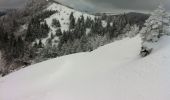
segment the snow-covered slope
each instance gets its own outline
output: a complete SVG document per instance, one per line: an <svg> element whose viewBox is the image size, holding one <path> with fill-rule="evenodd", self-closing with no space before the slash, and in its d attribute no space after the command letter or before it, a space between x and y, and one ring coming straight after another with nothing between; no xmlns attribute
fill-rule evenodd
<svg viewBox="0 0 170 100"><path fill-rule="evenodd" d="M92 52L88 53L83 53L75 54L58 58L34 65L11 74L5 77L0 79L0 100L170 100L170 52L170 37L162 37L157 45L154 50L153 53L145 58L140 58L139 53L141 45L141 41L139 36L131 39L127 38L113 43L100 48Z"/></svg>
<svg viewBox="0 0 170 100"><path fill-rule="evenodd" d="M75 10L62 5L60 4L54 3L50 5L47 9L48 10L52 10L59 11L50 17L46 19L47 22L53 31L54 30L52 26L51 27L52 19L56 19L60 21L61 25L61 29L64 30L68 30L69 22L70 22L69 19L71 13L73 12L74 16L76 19L81 18L79 17L83 15L85 18L86 19L87 17L94 18L94 16L92 15L90 15L86 13L80 12Z"/></svg>
<svg viewBox="0 0 170 100"><path fill-rule="evenodd" d="M82 16L83 15L85 19L88 17L92 18L93 20L95 16L93 15L88 14L83 12L77 11L73 9L58 3L52 3L44 10L50 10L57 11L56 13L49 17L50 18L45 19L47 23L50 28L51 29L49 33L49 37L47 38L50 38L51 34L54 34L55 36L55 30L56 32L57 28L52 27L52 20L55 19L59 20L59 21L61 25L61 30L63 31L65 30L66 32L69 28L69 24L70 22L69 18L71 13L73 12L73 14L76 20ZM48 40L46 39L42 40L45 42L45 40Z"/></svg>

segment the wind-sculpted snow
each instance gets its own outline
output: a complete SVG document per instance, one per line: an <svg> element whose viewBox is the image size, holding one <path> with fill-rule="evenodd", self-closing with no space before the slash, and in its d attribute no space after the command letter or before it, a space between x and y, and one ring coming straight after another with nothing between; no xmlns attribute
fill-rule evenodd
<svg viewBox="0 0 170 100"><path fill-rule="evenodd" d="M141 45L141 40L139 36L131 39L127 38L110 44L102 47L92 52L82 53L75 54L58 58L37 64L23 69L19 71L13 73L5 77L0 79L0 100L170 100L170 52L170 37L162 37L155 47L153 53L148 56L144 58L140 58L139 53Z"/></svg>

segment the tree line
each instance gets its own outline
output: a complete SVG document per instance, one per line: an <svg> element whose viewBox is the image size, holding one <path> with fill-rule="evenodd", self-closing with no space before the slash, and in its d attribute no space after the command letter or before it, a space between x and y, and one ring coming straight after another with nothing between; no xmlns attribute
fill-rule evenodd
<svg viewBox="0 0 170 100"><path fill-rule="evenodd" d="M115 39L116 39L120 36L125 34L130 30L131 26L135 25L136 24L142 26L143 26L144 20L145 19L146 20L148 16L149 15L143 15L143 20L142 24L140 19L137 23L137 20L134 21L136 22L131 21L127 15L125 14L115 16L109 17L111 16L106 16L106 19L103 19L103 17L97 17L93 19L89 17L85 18L84 17L83 15L78 18L76 22L76 20L74 16L74 13L71 13L70 16L69 20L70 20L69 26L69 30L61 32L60 26L61 28L59 20L53 19L53 26L56 26L58 29L55 36L59 37L59 41L57 45L53 45L53 43L51 42L53 38L49 39L50 42L48 42L47 46L46 46L40 51L39 56L41 60L39 61L43 61L43 59L48 59L57 57L61 56L75 53L82 52L92 51L100 46L104 45ZM103 21L106 21L107 24L104 28L102 20ZM87 34L87 29L91 29L90 30ZM110 20L108 20L112 18L114 19Z"/></svg>

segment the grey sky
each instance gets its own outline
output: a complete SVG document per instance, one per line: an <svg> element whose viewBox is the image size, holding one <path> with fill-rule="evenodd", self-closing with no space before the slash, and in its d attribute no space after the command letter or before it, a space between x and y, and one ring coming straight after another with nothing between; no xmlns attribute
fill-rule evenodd
<svg viewBox="0 0 170 100"><path fill-rule="evenodd" d="M0 8L14 8L23 6L25 4L26 0L0 0Z"/></svg>
<svg viewBox="0 0 170 100"><path fill-rule="evenodd" d="M145 11L150 10L148 11L155 9L157 5L158 5L160 1L165 5L166 9L170 11L170 0L56 0L58 1L73 7L77 9L85 10L98 11L103 11L101 12L107 11L122 10L126 9L133 10L140 10ZM24 4L24 2L27 0L0 0L0 8L4 8L19 7Z"/></svg>

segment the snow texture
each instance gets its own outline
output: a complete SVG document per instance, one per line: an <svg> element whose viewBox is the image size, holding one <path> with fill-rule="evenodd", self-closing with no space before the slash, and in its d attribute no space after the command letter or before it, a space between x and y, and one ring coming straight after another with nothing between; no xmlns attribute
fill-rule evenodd
<svg viewBox="0 0 170 100"><path fill-rule="evenodd" d="M137 36L133 38L126 38L122 40L118 41L102 47L92 52L82 53L75 54L58 58L37 64L20 70L0 79L0 100L170 100L170 52L170 36L162 37L157 43L155 48L153 52L148 56L144 58L140 58L139 53L141 46L141 41L140 36Z"/></svg>

